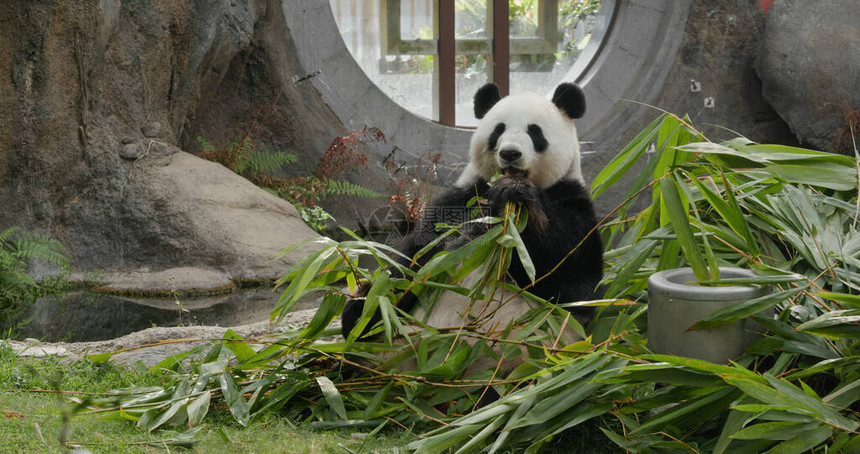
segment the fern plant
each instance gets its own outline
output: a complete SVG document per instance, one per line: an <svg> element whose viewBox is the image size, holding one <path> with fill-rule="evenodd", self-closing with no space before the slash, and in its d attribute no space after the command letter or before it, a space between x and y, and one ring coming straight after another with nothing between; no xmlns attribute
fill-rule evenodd
<svg viewBox="0 0 860 454"><path fill-rule="evenodd" d="M365 198L380 198L386 196L374 190L345 180L335 179L343 174L361 167L367 168L368 162L367 156L359 151L358 147L366 145L370 141L380 141L385 139L381 131L376 128L363 128L344 137L337 137L319 161L313 175L305 177L282 178L270 175L297 161L296 155L275 151L255 151L256 143L249 131L239 139L231 141L224 149L219 149L203 137L196 138L202 149L198 156L223 165L269 192L294 204L307 224L318 232L322 232L326 219L334 219L331 215L315 204L329 196L349 196Z"/></svg>
<svg viewBox="0 0 860 454"><path fill-rule="evenodd" d="M27 307L41 297L57 293L63 289L66 281L65 277L70 271L70 262L65 248L57 241L45 235L34 233L26 233L15 227L0 232L0 323L4 332L17 335L25 322L22 317ZM27 266L33 259L56 265L61 271L59 277L51 278L38 282L28 273Z"/></svg>
<svg viewBox="0 0 860 454"><path fill-rule="evenodd" d="M231 141L224 150L219 150L213 144L203 137L197 137L203 151L198 155L205 159L220 163L234 172L247 178L256 176L262 173L272 173L280 170L285 166L296 162L297 158L295 155L278 151L263 150L255 153L256 144L253 138L246 136L239 139Z"/></svg>
<svg viewBox="0 0 860 454"><path fill-rule="evenodd" d="M380 198L385 196L377 191L344 180L334 180L327 178L325 178L326 195L351 196L366 198Z"/></svg>
<svg viewBox="0 0 860 454"><path fill-rule="evenodd" d="M286 153L285 152L264 150L259 152L251 154L244 168L239 169L239 174L246 170L253 174L266 173L272 173L277 171L289 164L294 164L297 160L296 155Z"/></svg>

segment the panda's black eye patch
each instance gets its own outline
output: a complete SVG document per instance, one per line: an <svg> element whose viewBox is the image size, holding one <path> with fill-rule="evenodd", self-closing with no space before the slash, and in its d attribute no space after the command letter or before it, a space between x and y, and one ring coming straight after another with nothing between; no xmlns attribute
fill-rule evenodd
<svg viewBox="0 0 860 454"><path fill-rule="evenodd" d="M499 139L505 131L506 127L504 123L498 123L489 137L488 142L488 148L491 150L495 150Z"/></svg>
<svg viewBox="0 0 860 454"><path fill-rule="evenodd" d="M527 133L531 139L533 143L534 148L536 152L543 152L548 148L549 144L544 135L542 130L539 125L533 124L529 124L527 128Z"/></svg>

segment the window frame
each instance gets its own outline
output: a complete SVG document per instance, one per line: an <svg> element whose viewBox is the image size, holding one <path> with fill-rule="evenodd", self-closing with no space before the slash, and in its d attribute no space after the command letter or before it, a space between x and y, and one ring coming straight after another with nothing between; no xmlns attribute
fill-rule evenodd
<svg viewBox="0 0 860 454"><path fill-rule="evenodd" d="M381 0L381 12L380 17L382 54L388 56L411 55L434 55L433 100L433 120L445 126L456 126L455 111L456 98L455 65L457 55L488 55L488 81L497 84L503 97L509 93L510 78L509 72L511 54L546 54L555 52L558 38L558 0L538 0L538 27L536 36L510 38L509 0L487 0L487 10L488 38L455 38L455 10L453 1L438 1L434 10L434 39L403 39L401 31L401 0ZM503 33L495 32L504 29Z"/></svg>

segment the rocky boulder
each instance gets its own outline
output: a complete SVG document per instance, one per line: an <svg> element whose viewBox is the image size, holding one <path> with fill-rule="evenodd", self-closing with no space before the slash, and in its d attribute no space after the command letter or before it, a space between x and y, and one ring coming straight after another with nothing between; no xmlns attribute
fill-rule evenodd
<svg viewBox="0 0 860 454"><path fill-rule="evenodd" d="M118 220L121 227L122 253L146 263L168 263L174 266L198 266L202 263L227 273L229 278L243 280L263 280L279 277L287 265L306 254L311 245L304 245L278 257L279 251L320 236L307 227L291 204L260 189L219 164L206 161L154 139L142 139L138 147L146 151L134 161L126 161L127 172L120 192L121 216ZM186 280L195 276L178 272L174 279ZM165 288L167 282L154 282L151 288ZM145 282L149 279L138 278L128 284ZM217 281L215 287L225 285Z"/></svg>
<svg viewBox="0 0 860 454"><path fill-rule="evenodd" d="M15 226L50 234L70 249L75 269L110 276L115 272L153 272L188 267L224 275L217 283L273 278L306 250L272 261L280 250L317 235L303 224L294 208L221 166L192 156L198 135L222 144L254 126L262 146L299 155L299 163L313 165L332 140L346 131L313 90L294 85L295 50L279 0L207 0L188 2L98 0L93 2L8 0L0 3L0 73L5 79L0 88L0 229ZM280 116L255 116L260 111L286 113ZM166 288L157 278L141 280Z"/></svg>
<svg viewBox="0 0 860 454"><path fill-rule="evenodd" d="M855 137L860 138L860 71L860 14L856 0L835 0L824 2L812 2L801 0L777 0L770 8L756 66L763 83L763 95L786 122L801 142L815 148L854 155L850 133L853 125Z"/></svg>

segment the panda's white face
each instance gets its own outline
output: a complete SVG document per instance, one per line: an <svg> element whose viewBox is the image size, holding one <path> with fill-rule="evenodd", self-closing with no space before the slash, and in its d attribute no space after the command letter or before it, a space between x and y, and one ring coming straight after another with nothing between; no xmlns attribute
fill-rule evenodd
<svg viewBox="0 0 860 454"><path fill-rule="evenodd" d="M458 181L459 187L473 184L479 177L488 180L496 173L524 176L540 189L545 189L564 179L582 181L577 133L573 121L553 102L535 93L523 93L506 97L496 102L482 118L472 138L470 148L470 162Z"/></svg>

